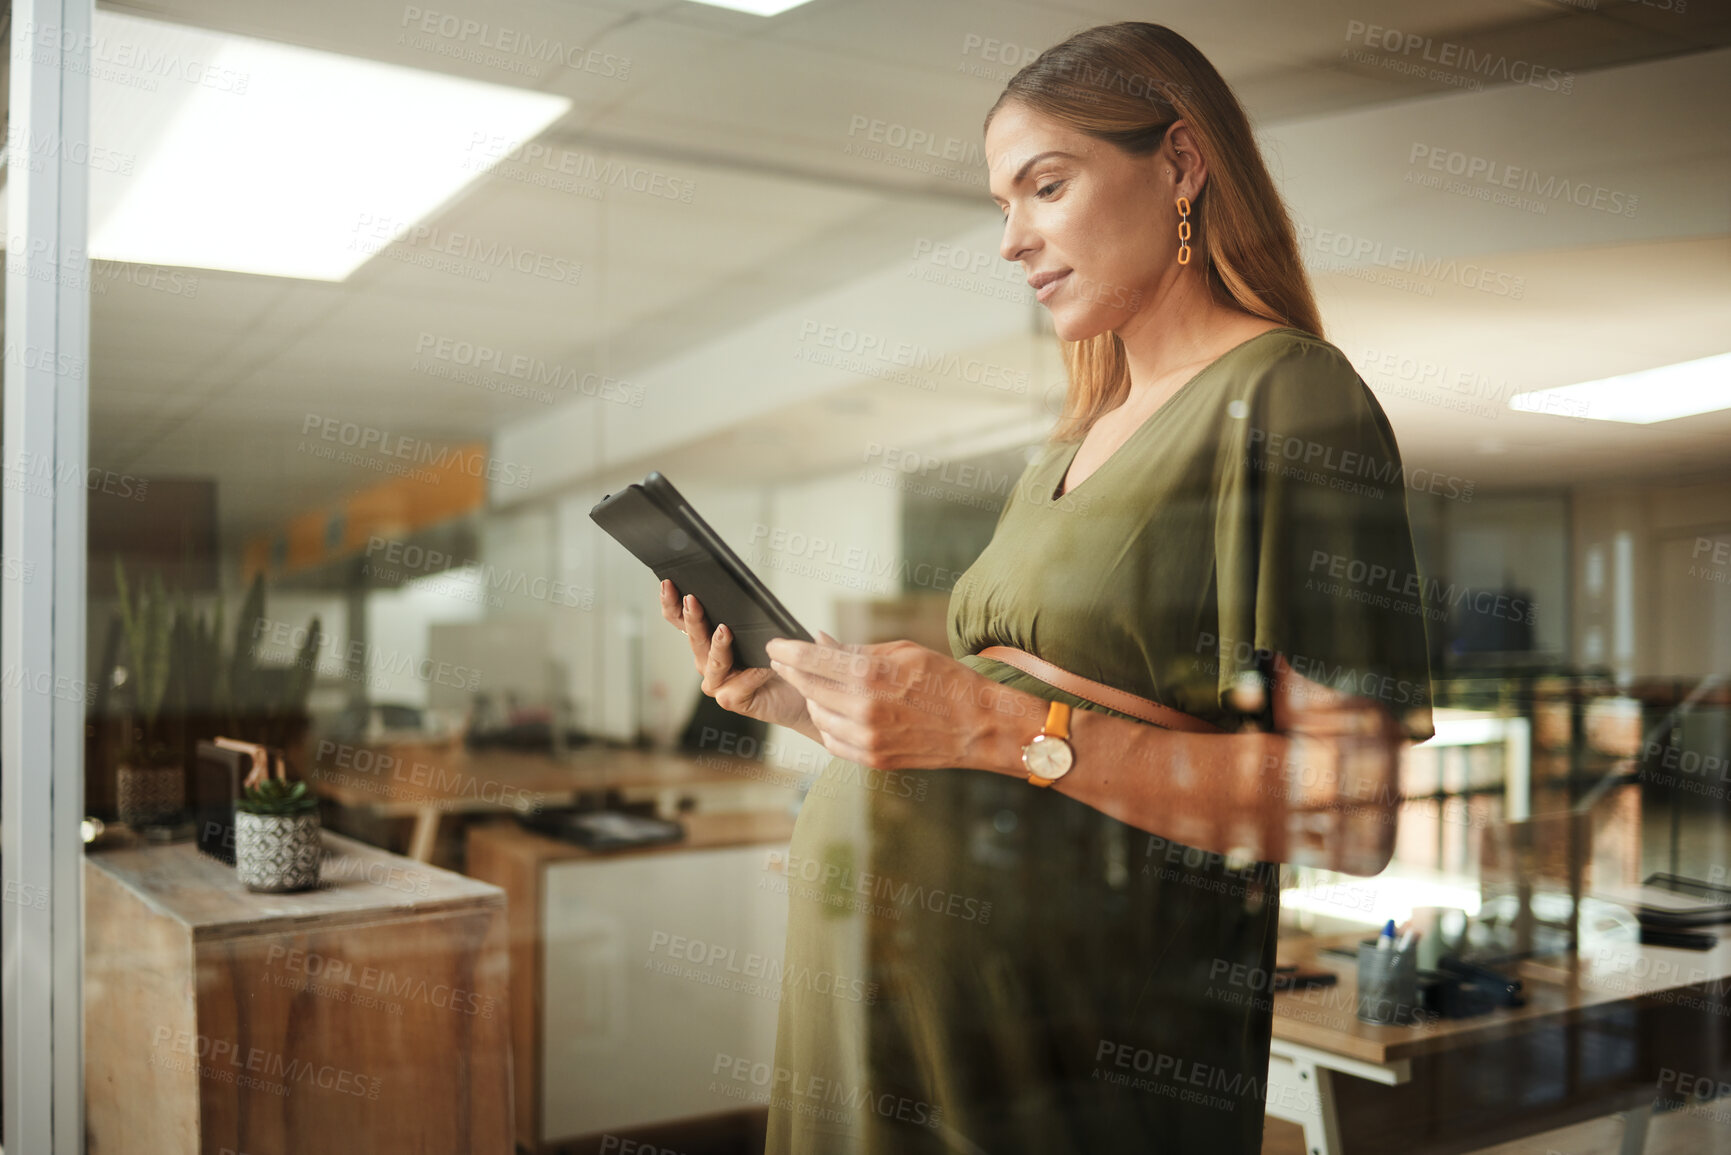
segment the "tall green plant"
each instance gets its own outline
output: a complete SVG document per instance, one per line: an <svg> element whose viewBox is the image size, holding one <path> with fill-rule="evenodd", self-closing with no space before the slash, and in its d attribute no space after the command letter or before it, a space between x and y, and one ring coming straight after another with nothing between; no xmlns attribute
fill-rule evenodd
<svg viewBox="0 0 1731 1155"><path fill-rule="evenodd" d="M120 649L124 636L120 615L111 615L105 637L99 669L102 675L96 685L93 712L96 718L106 720L111 714L111 704L115 687L114 673L120 662Z"/></svg>
<svg viewBox="0 0 1731 1155"><path fill-rule="evenodd" d="M180 592L170 598L157 571L134 593L120 559L114 565L121 611L111 624L97 713L105 714L108 695L117 689L127 715L126 759L143 764L159 764L175 757L167 720L201 718L218 733L271 745L286 745L303 714L317 675L323 634L320 618L314 615L291 668L265 667L259 663L260 642L266 619L264 575L255 574L229 636L223 601L218 597L212 612L195 611Z"/></svg>
<svg viewBox="0 0 1731 1155"><path fill-rule="evenodd" d="M284 745L289 741L294 723L303 715L317 672L318 655L322 642L322 623L314 614L292 666L288 670L262 667L258 660L260 636L266 623L264 579L262 573L255 575L236 621L225 683L233 735L271 745Z"/></svg>
<svg viewBox="0 0 1731 1155"><path fill-rule="evenodd" d="M229 705L235 720L255 717L265 712L264 688L257 661L260 631L264 622L264 579L262 572L255 574L235 623L234 641L230 653L226 687Z"/></svg>
<svg viewBox="0 0 1731 1155"><path fill-rule="evenodd" d="M116 581L120 602L122 628L128 649L125 684L129 687L128 757L148 765L172 760L172 751L160 726L162 708L169 684L172 652L172 627L169 602L159 571L153 571L134 605L122 562L116 558Z"/></svg>
<svg viewBox="0 0 1731 1155"><path fill-rule="evenodd" d="M305 639L297 655L294 666L286 684L280 706L282 714L287 717L293 717L304 711L317 671L318 653L322 640L322 624L319 616L313 615Z"/></svg>
<svg viewBox="0 0 1731 1155"><path fill-rule="evenodd" d="M176 594L173 632L173 661L171 679L171 698L182 716L200 715L228 720L227 687L221 676L223 672L223 605L218 599L212 614L191 610L184 596Z"/></svg>

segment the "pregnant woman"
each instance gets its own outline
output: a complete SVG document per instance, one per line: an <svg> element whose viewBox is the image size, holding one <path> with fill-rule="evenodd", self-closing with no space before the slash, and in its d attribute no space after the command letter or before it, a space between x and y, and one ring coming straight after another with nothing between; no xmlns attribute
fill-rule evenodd
<svg viewBox="0 0 1731 1155"><path fill-rule="evenodd" d="M947 655L906 641L877 645L772 640L773 669L732 670L729 636L664 582L663 615L687 633L705 690L727 709L803 731L833 754L803 804L783 867L790 917L769 1102L768 1155L1258 1153L1273 1012L1265 988L1245 978L1274 968L1280 862L1301 862L1368 876L1383 870L1392 852L1400 749L1432 735L1428 656L1398 446L1377 400L1322 330L1287 217L1235 96L1206 58L1169 28L1134 22L1091 28L1048 50L1014 76L985 119L990 196L1004 215L1001 256L1022 266L1061 338L1069 385L1063 417L1008 496L990 543L951 591Z"/></svg>

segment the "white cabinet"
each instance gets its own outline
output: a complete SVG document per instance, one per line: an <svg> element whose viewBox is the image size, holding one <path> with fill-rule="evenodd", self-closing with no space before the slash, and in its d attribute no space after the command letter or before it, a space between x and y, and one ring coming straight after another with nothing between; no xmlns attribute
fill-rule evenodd
<svg viewBox="0 0 1731 1155"><path fill-rule="evenodd" d="M542 913L543 957L540 1137L548 1141L684 1118L713 1115L751 1105L717 1092L716 1066L725 1058L772 1061L788 908L780 873L768 867L787 851L784 843L640 855L610 860L594 858L549 862L544 867Z"/></svg>

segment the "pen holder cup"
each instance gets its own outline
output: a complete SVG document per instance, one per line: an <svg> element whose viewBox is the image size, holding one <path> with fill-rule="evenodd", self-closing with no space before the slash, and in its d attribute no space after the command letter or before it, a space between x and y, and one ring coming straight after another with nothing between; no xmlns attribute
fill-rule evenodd
<svg viewBox="0 0 1731 1155"><path fill-rule="evenodd" d="M1379 950L1374 942L1362 942L1359 947L1357 966L1357 1018L1363 1022L1384 1025L1407 1025L1419 1019L1420 1006L1418 983L1417 951L1412 946L1402 952L1393 949Z"/></svg>

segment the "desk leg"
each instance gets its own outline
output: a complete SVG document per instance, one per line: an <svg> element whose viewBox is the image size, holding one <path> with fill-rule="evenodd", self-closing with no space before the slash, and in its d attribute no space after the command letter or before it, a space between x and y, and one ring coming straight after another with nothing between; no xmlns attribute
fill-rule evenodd
<svg viewBox="0 0 1731 1155"><path fill-rule="evenodd" d="M1332 1085L1332 1070L1318 1065L1305 1055L1288 1055L1273 1053L1270 1058L1267 1093L1267 1114L1303 1126L1307 1155L1343 1155Z"/></svg>
<svg viewBox="0 0 1731 1155"><path fill-rule="evenodd" d="M1623 1131L1619 1155L1643 1155L1646 1145L1647 1132L1652 1113L1652 1104L1645 1105L1617 1113L1623 1122Z"/></svg>
<svg viewBox="0 0 1731 1155"><path fill-rule="evenodd" d="M408 857L421 862L431 862L436 846L441 814L439 808L428 806L417 810L412 834Z"/></svg>

